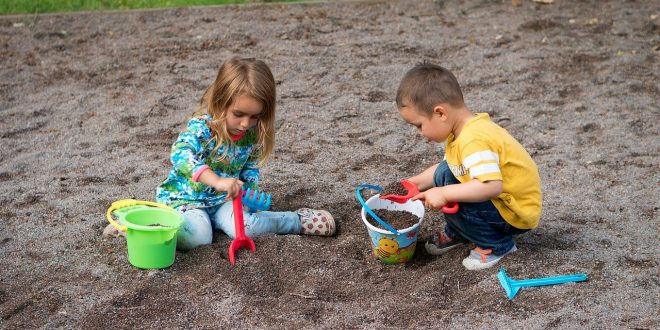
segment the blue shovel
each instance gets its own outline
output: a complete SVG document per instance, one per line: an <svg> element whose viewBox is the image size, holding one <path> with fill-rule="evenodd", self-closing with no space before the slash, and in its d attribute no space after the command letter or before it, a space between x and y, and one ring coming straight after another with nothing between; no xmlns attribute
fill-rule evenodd
<svg viewBox="0 0 660 330"><path fill-rule="evenodd" d="M543 286L567 283L570 282L578 282L587 280L587 275L583 273L581 274L566 275L542 278L521 280L513 280L508 276L503 267L501 267L497 276L507 295L508 299L512 300L518 292L520 288L525 287Z"/></svg>

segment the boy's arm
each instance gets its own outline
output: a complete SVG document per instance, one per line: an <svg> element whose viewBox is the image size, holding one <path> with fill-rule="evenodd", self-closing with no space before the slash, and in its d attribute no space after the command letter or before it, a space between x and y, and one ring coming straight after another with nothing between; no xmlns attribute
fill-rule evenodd
<svg viewBox="0 0 660 330"><path fill-rule="evenodd" d="M434 175L437 168L440 164L435 164L417 175L405 180L412 182L417 186L420 191L424 191L434 186Z"/></svg>
<svg viewBox="0 0 660 330"><path fill-rule="evenodd" d="M449 202L481 202L495 198L503 191L503 182L500 180L493 180L482 182L476 179L467 182L439 187L435 187L427 190L413 197L412 200L425 199L424 203L426 207L436 209L440 208Z"/></svg>

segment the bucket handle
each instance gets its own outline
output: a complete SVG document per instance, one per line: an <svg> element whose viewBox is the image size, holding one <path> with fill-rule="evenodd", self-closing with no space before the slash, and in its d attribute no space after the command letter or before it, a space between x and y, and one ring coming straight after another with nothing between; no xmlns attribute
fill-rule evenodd
<svg viewBox="0 0 660 330"><path fill-rule="evenodd" d="M381 187L369 184L359 184L356 190L356 196L358 200L366 211L370 215L389 231L396 234L397 236L401 234L390 225L379 217L367 206L362 197L359 191L364 188L369 188L381 192L384 190Z"/></svg>
<svg viewBox="0 0 660 330"><path fill-rule="evenodd" d="M156 207L161 208L174 210L174 209L166 205L158 203L147 201L138 200L132 199L126 199L113 202L108 210L106 215L109 222L120 231L125 232L127 231L127 227L119 224L112 219L111 213L116 210L119 209L131 206L140 205L144 205Z"/></svg>

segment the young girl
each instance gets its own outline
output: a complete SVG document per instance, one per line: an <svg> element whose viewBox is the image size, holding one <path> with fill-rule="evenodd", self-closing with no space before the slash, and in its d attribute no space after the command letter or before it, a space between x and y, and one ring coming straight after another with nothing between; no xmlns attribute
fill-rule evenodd
<svg viewBox="0 0 660 330"><path fill-rule="evenodd" d="M238 198L241 188L251 188L258 191L259 168L273 151L275 136L274 130L276 95L274 78L268 66L260 60L232 58L223 63L214 82L204 93L197 111L172 146L171 161L173 165L166 180L157 189L156 201L175 208L183 214L184 222L178 233L177 246L181 251L212 243L213 229L221 230L230 237L235 238L232 198ZM270 233L281 234L304 234L330 236L335 232L334 219L328 211L303 208L294 212L244 211L245 234L252 237Z"/></svg>

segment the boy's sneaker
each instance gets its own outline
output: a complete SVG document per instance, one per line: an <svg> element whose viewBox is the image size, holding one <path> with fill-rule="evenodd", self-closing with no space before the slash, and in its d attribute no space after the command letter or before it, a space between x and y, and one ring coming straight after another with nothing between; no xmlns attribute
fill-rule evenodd
<svg viewBox="0 0 660 330"><path fill-rule="evenodd" d="M466 241L462 238L452 238L445 234L444 230L433 236L433 237L425 243L425 248L428 253L432 255L439 255L443 254L452 249L465 243Z"/></svg>
<svg viewBox="0 0 660 330"><path fill-rule="evenodd" d="M302 208L296 211L298 213L301 223L301 234L311 235L328 236L334 235L336 227L334 219L330 213L325 210L317 210L306 208Z"/></svg>
<svg viewBox="0 0 660 330"><path fill-rule="evenodd" d="M502 255L498 256L492 254L492 249L482 249L477 247L471 251L469 256L462 261L465 268L469 270L477 270L489 268L493 266L501 259L505 256L514 252L518 249L515 244L511 249Z"/></svg>

